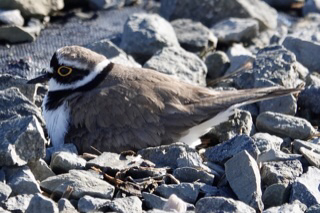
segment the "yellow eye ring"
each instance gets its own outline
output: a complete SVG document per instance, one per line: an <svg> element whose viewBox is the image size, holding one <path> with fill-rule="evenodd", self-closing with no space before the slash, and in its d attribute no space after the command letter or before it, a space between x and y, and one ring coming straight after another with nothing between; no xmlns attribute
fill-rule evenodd
<svg viewBox="0 0 320 213"><path fill-rule="evenodd" d="M58 68L57 72L60 76L64 77L70 75L72 72L72 68L64 66L62 66Z"/></svg>

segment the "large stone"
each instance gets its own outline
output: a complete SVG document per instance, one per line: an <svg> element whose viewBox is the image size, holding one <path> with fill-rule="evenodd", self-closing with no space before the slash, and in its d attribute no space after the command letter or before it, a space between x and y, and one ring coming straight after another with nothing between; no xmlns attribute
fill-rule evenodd
<svg viewBox="0 0 320 213"><path fill-rule="evenodd" d="M283 141L283 139L279 137L272 135L271 135L267 133L262 133L260 132L255 134L251 137L254 139L256 145L260 151L262 153L268 151L272 149L276 150L280 150L281 145Z"/></svg>
<svg viewBox="0 0 320 213"><path fill-rule="evenodd" d="M258 211L262 211L264 207L262 201L261 181L260 177L259 168L256 162L250 155L247 151L244 150L234 156L225 163L225 167L226 175L228 181L232 189L240 200L246 203Z"/></svg>
<svg viewBox="0 0 320 213"><path fill-rule="evenodd" d="M28 207L25 212L28 213L35 213L33 212L42 213L59 213L59 210L55 202L39 193L37 194L35 194L30 201L30 203Z"/></svg>
<svg viewBox="0 0 320 213"><path fill-rule="evenodd" d="M110 202L112 202L111 201L107 199L97 198L86 195L85 196L79 199L78 204L78 209L80 212L84 212L99 211L103 210L104 205Z"/></svg>
<svg viewBox="0 0 320 213"><path fill-rule="evenodd" d="M0 3L0 8L5 9L16 9L20 10L23 16L26 17L31 17L29 16L38 17L42 17L46 16L55 11L61 10L64 6L64 1L62 0L39 0L35 1L25 0L1 0Z"/></svg>
<svg viewBox="0 0 320 213"><path fill-rule="evenodd" d="M56 195L61 197L66 190L68 186L72 187L73 189L71 196L71 198L78 199L86 195L95 196L93 197L111 199L113 196L114 191L114 187L105 181L99 179L87 174L81 172L76 170L70 170L69 173L56 176L50 177L40 183L41 188L45 191L49 193L53 193Z"/></svg>
<svg viewBox="0 0 320 213"><path fill-rule="evenodd" d="M217 163L224 164L227 160L231 158L238 153L244 150L245 150L252 156L256 159L259 153L259 151L253 140L249 136L245 135L238 135L231 139L215 146L209 148L205 150L204 157L209 161L215 162Z"/></svg>
<svg viewBox="0 0 320 213"><path fill-rule="evenodd" d="M2 182L0 182L0 202L3 202L7 200L10 195L12 191L12 190L10 186Z"/></svg>
<svg viewBox="0 0 320 213"><path fill-rule="evenodd" d="M163 209L163 208L167 201L167 199L160 197L154 194L146 193L148 192L143 192L142 195L144 199L144 202L147 208L150 209Z"/></svg>
<svg viewBox="0 0 320 213"><path fill-rule="evenodd" d="M279 183L280 184L273 184L267 187L263 193L262 200L264 204L265 209L266 209L270 208L268 207L279 206L288 202L290 193L290 188L287 184L283 184Z"/></svg>
<svg viewBox="0 0 320 213"><path fill-rule="evenodd" d="M167 21L158 15L154 14L144 14L134 14L130 16L125 24L122 36L120 47L126 51L127 53L132 54L140 63L140 61L144 62L148 59L158 51L165 47L172 46L179 46L179 44L173 28Z"/></svg>
<svg viewBox="0 0 320 213"><path fill-rule="evenodd" d="M200 187L200 186L195 184L187 183L182 183L180 184L174 184L166 185L168 184L163 184L156 188L155 192L159 194L161 196L168 198L173 194L177 195L180 198L184 201L192 204L196 202L199 193Z"/></svg>
<svg viewBox="0 0 320 213"><path fill-rule="evenodd" d="M20 167L6 167L5 170L6 177L7 183L11 188L12 190L12 196L22 194L31 194L40 193L40 189L39 185L34 176L30 170L27 166L24 166Z"/></svg>
<svg viewBox="0 0 320 213"><path fill-rule="evenodd" d="M169 167L173 169L180 167L197 167L195 168L201 167L202 163L202 160L198 153L187 145L183 143L176 143L169 145L165 145L157 147L151 147L138 151L138 155L139 153L141 155L143 159L146 159L151 161L156 164L157 167Z"/></svg>
<svg viewBox="0 0 320 213"><path fill-rule="evenodd" d="M214 180L214 175L206 172L206 171L195 169L197 168L187 167L181 167L183 168L178 168L173 171L173 175L180 181L183 182L187 182L192 183L197 181L198 182L207 183L205 184L212 185Z"/></svg>
<svg viewBox="0 0 320 213"><path fill-rule="evenodd" d="M190 19L178 19L171 22L171 23L174 29L179 42L181 46L182 47L186 50L192 52L198 52L207 51L210 49L215 49L217 45L218 40L208 28L199 22L195 22Z"/></svg>
<svg viewBox="0 0 320 213"><path fill-rule="evenodd" d="M29 205L31 200L34 195L32 194L22 194L20 195L14 196L9 198L6 202L3 203L3 207L7 210L11 212L25 212Z"/></svg>
<svg viewBox="0 0 320 213"><path fill-rule="evenodd" d="M121 64L128 66L137 67L141 67L141 65L136 62L133 58L133 57L128 55L121 49L109 40L108 39L104 39L97 42L95 42L86 46L88 48L98 53L103 55L108 58L111 62Z"/></svg>
<svg viewBox="0 0 320 213"><path fill-rule="evenodd" d="M130 212L131 213L142 213L142 203L141 201L138 197L134 196L128 196L130 197L120 198L116 198L109 203L108 204L107 202L105 206L107 207L112 211L120 213L126 213Z"/></svg>
<svg viewBox="0 0 320 213"><path fill-rule="evenodd" d="M55 173L51 170L43 159L40 159L36 161L29 162L28 165L31 171L35 177L36 180L40 181L40 182L49 177L54 176L55 176Z"/></svg>
<svg viewBox="0 0 320 213"><path fill-rule="evenodd" d="M285 213L289 212L300 213L304 213L307 208L306 205L305 205L297 200L293 201L295 202L289 203L283 204L283 205L270 208L262 212L265 213Z"/></svg>
<svg viewBox="0 0 320 213"><path fill-rule="evenodd" d="M298 200L305 204L308 207L319 203L320 201L320 193L319 189L320 175L320 170L314 167L308 167L308 171L297 178L295 182L292 184L292 188L291 192L290 201Z"/></svg>
<svg viewBox="0 0 320 213"><path fill-rule="evenodd" d="M24 22L24 20L19 10L0 10L0 23L7 25L23 26Z"/></svg>
<svg viewBox="0 0 320 213"><path fill-rule="evenodd" d="M84 169L86 165L86 160L73 153L62 151L63 152L58 152L53 155L50 165L51 169L56 173L65 173L73 169Z"/></svg>
<svg viewBox="0 0 320 213"><path fill-rule="evenodd" d="M222 51L217 51L215 52L210 54L206 57L205 62L208 71L207 76L212 79L215 79L220 77L224 75L225 71L226 72L230 65L230 61L228 56Z"/></svg>
<svg viewBox="0 0 320 213"><path fill-rule="evenodd" d="M125 0L89 0L89 6L93 9L97 10L108 9L117 9L122 8L125 4Z"/></svg>
<svg viewBox="0 0 320 213"><path fill-rule="evenodd" d="M196 55L187 51L180 47L166 47L159 51L150 58L144 65L145 68L150 68L166 74L174 76L184 81L189 83L198 84L204 86L206 85L206 80L207 68L204 62Z"/></svg>
<svg viewBox="0 0 320 213"><path fill-rule="evenodd" d="M246 204L240 201L237 201L229 198L219 197L207 197L200 199L196 204L196 212L199 213L206 213L227 212L240 212L253 213L257 212L253 208Z"/></svg>
<svg viewBox="0 0 320 213"><path fill-rule="evenodd" d="M221 0L196 0L198 1L190 0L161 0L161 6L160 11L161 15L170 20L181 18L190 18L194 20L199 21L203 23L207 26L211 26L216 23L224 19L229 17L248 18L250 17L258 20L261 30L265 30L266 28L270 28L274 29L277 25L277 12L265 3L261 1L255 0L233 0L229 1Z"/></svg>
<svg viewBox="0 0 320 213"><path fill-rule="evenodd" d="M229 18L221 21L217 23L211 28L214 34L214 35L218 37L218 41L222 43L229 44L237 42L239 43L242 42L248 42L259 34L259 25L257 20L249 18L245 19L235 18Z"/></svg>
<svg viewBox="0 0 320 213"><path fill-rule="evenodd" d="M311 137L316 131L313 127L307 120L300 118L292 116L279 113L267 112L263 112L265 113L262 113L258 116L256 121L256 125L259 130L260 131L265 132L283 137L289 137L295 139L305 139Z"/></svg>
<svg viewBox="0 0 320 213"><path fill-rule="evenodd" d="M46 150L46 155L44 159L49 165L50 162L52 157L55 153L60 152L62 151L71 153L78 154L78 153L77 149L75 145L71 143L66 143L68 144L63 144L62 146L48 147Z"/></svg>
<svg viewBox="0 0 320 213"><path fill-rule="evenodd" d="M273 184L280 183L287 184L291 183L298 177L303 173L302 163L298 160L289 160L287 161L283 161L269 162L263 163L263 164L261 168L261 178L264 185L269 186Z"/></svg>
<svg viewBox="0 0 320 213"><path fill-rule="evenodd" d="M59 213L78 213L78 212L69 200L65 198L61 198L58 202Z"/></svg>

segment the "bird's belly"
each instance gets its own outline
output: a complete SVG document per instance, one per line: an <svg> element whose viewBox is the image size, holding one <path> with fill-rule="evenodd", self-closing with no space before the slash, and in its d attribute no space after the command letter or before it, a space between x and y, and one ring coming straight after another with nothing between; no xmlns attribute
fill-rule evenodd
<svg viewBox="0 0 320 213"><path fill-rule="evenodd" d="M64 138L68 130L69 124L70 114L70 110L66 102L65 102L60 106L56 109L52 110L47 110L45 106L45 104L47 100L47 96L45 96L42 107L43 109L43 115L51 142L54 147L61 146L64 144Z"/></svg>

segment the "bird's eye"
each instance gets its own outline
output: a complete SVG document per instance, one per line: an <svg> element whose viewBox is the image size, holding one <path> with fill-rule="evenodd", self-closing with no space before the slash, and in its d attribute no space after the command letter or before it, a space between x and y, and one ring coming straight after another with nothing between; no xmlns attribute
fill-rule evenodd
<svg viewBox="0 0 320 213"><path fill-rule="evenodd" d="M64 77L70 75L72 72L72 68L64 66L60 66L62 67L59 67L57 71L60 76Z"/></svg>

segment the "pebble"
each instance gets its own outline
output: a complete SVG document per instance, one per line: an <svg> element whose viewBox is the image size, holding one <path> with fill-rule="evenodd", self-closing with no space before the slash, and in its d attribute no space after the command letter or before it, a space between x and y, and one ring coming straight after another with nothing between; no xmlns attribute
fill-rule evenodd
<svg viewBox="0 0 320 213"><path fill-rule="evenodd" d="M256 145L261 153L268 151L272 149L276 150L280 150L281 145L283 141L283 139L274 135L270 135L269 133L258 132L252 136L252 139L254 139Z"/></svg>
<svg viewBox="0 0 320 213"><path fill-rule="evenodd" d="M229 58L226 53L225 53L222 51L216 51L216 52L208 54L205 60L205 63L207 67L208 72L207 75L210 79L215 79L223 76L227 70L230 66L230 62Z"/></svg>

